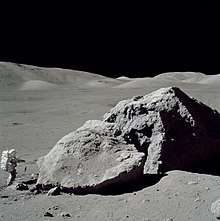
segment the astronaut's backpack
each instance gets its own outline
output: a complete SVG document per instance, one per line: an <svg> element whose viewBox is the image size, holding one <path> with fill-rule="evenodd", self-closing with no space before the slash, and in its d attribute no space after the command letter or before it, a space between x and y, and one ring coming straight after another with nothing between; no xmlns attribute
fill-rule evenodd
<svg viewBox="0 0 220 221"><path fill-rule="evenodd" d="M8 150L4 150L2 153L1 160L1 169L7 171L8 171L9 157L8 151L9 152Z"/></svg>

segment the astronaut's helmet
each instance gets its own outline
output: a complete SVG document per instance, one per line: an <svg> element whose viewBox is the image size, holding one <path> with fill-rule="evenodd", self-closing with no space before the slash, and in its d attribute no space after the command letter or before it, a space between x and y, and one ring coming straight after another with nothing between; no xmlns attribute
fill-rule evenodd
<svg viewBox="0 0 220 221"><path fill-rule="evenodd" d="M17 153L15 149L10 149L12 150L8 150L10 151L8 152L11 157L16 157L16 153Z"/></svg>

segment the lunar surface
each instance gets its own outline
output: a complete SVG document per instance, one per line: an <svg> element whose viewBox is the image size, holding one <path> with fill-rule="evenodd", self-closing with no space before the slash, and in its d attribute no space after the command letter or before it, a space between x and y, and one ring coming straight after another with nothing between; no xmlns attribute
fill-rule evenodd
<svg viewBox="0 0 220 221"><path fill-rule="evenodd" d="M0 220L4 221L9 220L78 220L117 220L180 221L190 220L195 221L215 221L219 217L220 181L220 175L212 173L215 169L200 173L183 170L169 170L164 174L158 175L152 174L137 185L121 188L116 191L101 193L77 194L53 190L49 193L45 190L35 189L39 173L37 162L42 156L46 156L61 138L83 126L86 121L91 120L103 121L103 115L116 106L120 101L143 95L144 96L161 88L177 87L189 96L193 97L220 113L220 75L205 75L205 73L181 72L163 73L153 78L130 78L123 76L115 79L95 74L79 71L68 70L57 68L45 68L4 62L0 62L0 151L15 148L18 154L25 162L18 164L16 181L8 188L6 184L8 173L0 169ZM98 162L88 165L95 168L103 166ZM78 166L78 171L80 174L82 168ZM220 131L215 131L217 135Z"/></svg>

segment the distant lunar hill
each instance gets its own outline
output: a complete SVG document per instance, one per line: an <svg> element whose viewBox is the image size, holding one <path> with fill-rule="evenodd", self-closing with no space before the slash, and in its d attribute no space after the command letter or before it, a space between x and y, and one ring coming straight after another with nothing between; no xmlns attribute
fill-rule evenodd
<svg viewBox="0 0 220 221"><path fill-rule="evenodd" d="M205 84L209 84L216 85L220 86L220 74L216 75L208 76L209 77L203 79L198 83Z"/></svg>
<svg viewBox="0 0 220 221"><path fill-rule="evenodd" d="M116 78L112 78L92 73L86 72L67 69L55 68L48 68L22 64L18 64L7 62L0 62L0 89L14 89L23 91L24 90L45 90L63 86L68 87L81 87L98 88L102 87L127 88L138 88L153 87L157 88L164 87L176 86L181 87L183 86L187 88L197 86L209 86L218 87L220 83L220 75L206 75L202 73L198 72L169 72L160 74L154 77L132 78L127 77L123 76Z"/></svg>
<svg viewBox="0 0 220 221"><path fill-rule="evenodd" d="M125 76L121 76L116 79L126 82L128 82L132 80L133 79Z"/></svg>
<svg viewBox="0 0 220 221"><path fill-rule="evenodd" d="M0 62L0 88L13 88L22 90L26 90L49 89L61 85L83 86L83 85L92 87L96 87L121 84L121 80L113 79L107 77L96 74L80 71L71 70L67 69L55 68L47 68L32 66L33 65L18 64L7 62Z"/></svg>
<svg viewBox="0 0 220 221"><path fill-rule="evenodd" d="M166 72L168 73L163 73L158 75L154 77L154 79L158 79L172 81L179 81L177 82L181 81L184 82L186 81L191 82L191 83L196 81L196 82L200 80L205 78L206 76L205 74L198 72Z"/></svg>
<svg viewBox="0 0 220 221"><path fill-rule="evenodd" d="M187 88L188 87L198 86L202 85L215 86L220 84L220 75L206 75L202 73L198 72L166 72L168 73L163 73L153 77L136 78L126 82L120 85L117 85L116 88L141 88L150 86L151 87L156 87L160 88L161 87L165 87L176 86L181 87L183 86Z"/></svg>

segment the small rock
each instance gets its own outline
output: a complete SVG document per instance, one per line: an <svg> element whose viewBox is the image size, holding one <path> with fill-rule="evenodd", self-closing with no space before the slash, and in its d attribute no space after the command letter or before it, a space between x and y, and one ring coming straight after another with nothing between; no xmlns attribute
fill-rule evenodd
<svg viewBox="0 0 220 221"><path fill-rule="evenodd" d="M164 221L175 221L172 219L164 219Z"/></svg>
<svg viewBox="0 0 220 221"><path fill-rule="evenodd" d="M36 186L34 186L30 188L29 191L32 192L33 192L37 189Z"/></svg>
<svg viewBox="0 0 220 221"><path fill-rule="evenodd" d="M201 201L200 200L199 196L198 198L195 199L195 202Z"/></svg>
<svg viewBox="0 0 220 221"><path fill-rule="evenodd" d="M53 196L60 195L60 187L56 186L58 187L55 187L49 190L47 194L49 196Z"/></svg>
<svg viewBox="0 0 220 221"><path fill-rule="evenodd" d="M142 201L142 205L143 204L147 202L151 202L150 201L149 199L143 199Z"/></svg>
<svg viewBox="0 0 220 221"><path fill-rule="evenodd" d="M59 206L53 206L50 208L48 209L58 210L59 208Z"/></svg>
<svg viewBox="0 0 220 221"><path fill-rule="evenodd" d="M220 219L220 199L217 200L211 204L211 214L212 212L213 216L214 214L217 219Z"/></svg>
<svg viewBox="0 0 220 221"><path fill-rule="evenodd" d="M61 213L57 215L57 217L61 217L66 218L71 217L69 213L65 212L61 212Z"/></svg>
<svg viewBox="0 0 220 221"><path fill-rule="evenodd" d="M41 190L38 188L37 187L37 186L34 186L30 188L29 191L35 195L39 194L43 191Z"/></svg>
<svg viewBox="0 0 220 221"><path fill-rule="evenodd" d="M49 212L45 212L44 217L54 217L52 216L54 215Z"/></svg>
<svg viewBox="0 0 220 221"><path fill-rule="evenodd" d="M42 191L39 189L35 189L33 193L35 195L37 195L41 193Z"/></svg>
<svg viewBox="0 0 220 221"><path fill-rule="evenodd" d="M20 190L21 191L30 189L29 188L26 184L20 183L18 183L15 188L17 189L15 190Z"/></svg>
<svg viewBox="0 0 220 221"><path fill-rule="evenodd" d="M210 188L206 186L205 189L206 190L210 190Z"/></svg>
<svg viewBox="0 0 220 221"><path fill-rule="evenodd" d="M166 193L164 192L169 192L171 190L168 189L166 189L162 192Z"/></svg>
<svg viewBox="0 0 220 221"><path fill-rule="evenodd" d="M6 195L2 195L1 198L8 198L10 196Z"/></svg>
<svg viewBox="0 0 220 221"><path fill-rule="evenodd" d="M194 181L190 181L186 184L191 185L195 185L199 183L195 181Z"/></svg>
<svg viewBox="0 0 220 221"><path fill-rule="evenodd" d="M38 175L36 174L31 174L31 179L37 179L38 177Z"/></svg>

